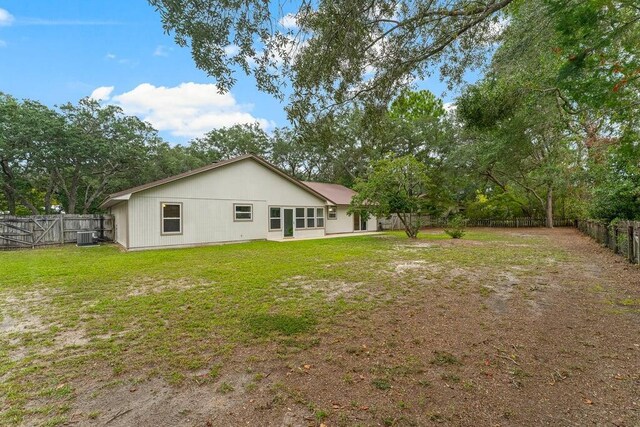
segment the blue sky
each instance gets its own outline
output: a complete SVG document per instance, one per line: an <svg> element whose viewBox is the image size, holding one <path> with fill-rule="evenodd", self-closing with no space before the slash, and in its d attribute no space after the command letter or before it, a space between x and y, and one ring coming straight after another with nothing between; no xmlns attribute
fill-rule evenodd
<svg viewBox="0 0 640 427"><path fill-rule="evenodd" d="M83 97L92 95L122 106L128 114L135 114L152 123L167 141L182 143L213 128L257 121L267 130L287 125L283 105L272 96L258 92L252 78L239 74L236 86L228 94L218 95L215 89L215 81L195 67L188 48L177 47L171 36L164 33L159 14L143 0L0 0L0 90L16 97L34 99L50 106L76 101ZM440 95L445 87L434 78L420 85ZM451 94L444 100L451 101Z"/></svg>

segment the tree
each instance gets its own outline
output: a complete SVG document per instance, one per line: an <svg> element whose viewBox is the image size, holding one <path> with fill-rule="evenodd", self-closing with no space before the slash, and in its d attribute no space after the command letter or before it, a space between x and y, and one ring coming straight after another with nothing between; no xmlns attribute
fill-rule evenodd
<svg viewBox="0 0 640 427"><path fill-rule="evenodd" d="M397 215L404 227L406 235L410 238L416 238L421 227L420 215L431 213L437 210L438 200L435 189L428 175L427 167L412 156L406 156L395 158L379 160L372 165L371 171L365 180L359 179L354 188L357 193L351 201L350 212L359 212L367 216L371 214L380 217L387 217L393 214Z"/></svg>
<svg viewBox="0 0 640 427"><path fill-rule="evenodd" d="M306 180L315 180L320 179L318 175L322 170L326 171L322 164L324 157L322 151L323 145L316 145L310 142L313 140L302 137L296 130L287 128L276 128L271 138L271 146L269 160L290 175L296 178Z"/></svg>
<svg viewBox="0 0 640 427"><path fill-rule="evenodd" d="M468 131L467 135L472 141L462 155L469 159L474 159L473 167L482 175L505 193L518 189L534 200L531 211L543 211L545 216L547 227L553 227L554 192L566 186L570 176L578 164L575 152L572 148L570 135L566 131L555 103L544 95L534 91L522 91L503 82L497 74L493 79L480 83L468 91L459 99L458 106L459 115L465 123ZM511 99L508 109L504 109L505 99ZM518 200L517 194L512 200ZM541 209L535 209L536 203Z"/></svg>
<svg viewBox="0 0 640 427"><path fill-rule="evenodd" d="M252 124L240 124L225 128L212 130L203 137L192 140L188 146L188 151L194 156L201 159L206 163L210 163L250 153L256 155L263 157L268 157L270 148L270 143L269 138L265 132L256 122Z"/></svg>
<svg viewBox="0 0 640 427"><path fill-rule="evenodd" d="M148 124L133 116L126 116L119 107L111 105L102 106L95 100L84 98L75 105L69 103L62 106L61 110L66 122L65 136L64 141L56 145L51 155L51 159L65 209L67 213L74 213L79 210L84 213L94 209L107 190L117 179L139 168L141 163L145 160L147 147L150 142L157 138L156 131Z"/></svg>
<svg viewBox="0 0 640 427"><path fill-rule="evenodd" d="M454 82L460 81L464 69L483 63L497 36L500 19L499 12L514 0L454 0L446 2L428 2L401 0L302 1L294 11L286 1L278 4L260 0L239 1L195 0L148 0L160 14L166 31L174 32L176 42L182 46L189 46L196 65L216 79L219 89L227 92L234 84L236 71L254 75L259 89L283 98L287 86L293 91L289 117L302 120L310 114L323 112L358 100L370 105L385 105L415 77L422 78L432 73L434 66L440 65L440 73Z"/></svg>
<svg viewBox="0 0 640 427"><path fill-rule="evenodd" d="M20 209L20 205L32 214L38 214L42 208L47 212L49 211L56 184L51 172L49 155L55 145L60 143L63 137L63 121L59 114L38 102L29 100L19 101L9 95L0 93L0 184L7 208L10 214L25 212Z"/></svg>

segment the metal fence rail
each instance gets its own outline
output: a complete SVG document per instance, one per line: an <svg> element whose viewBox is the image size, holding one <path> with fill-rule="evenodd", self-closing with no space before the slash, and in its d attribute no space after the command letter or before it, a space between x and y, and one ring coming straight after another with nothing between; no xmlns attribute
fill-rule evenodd
<svg viewBox="0 0 640 427"><path fill-rule="evenodd" d="M113 240L114 221L112 215L83 215L62 214L58 215L44 215L19 217L15 216L0 216L0 249L29 248L41 246L76 242L78 231L94 231L98 233L99 238L105 241Z"/></svg>

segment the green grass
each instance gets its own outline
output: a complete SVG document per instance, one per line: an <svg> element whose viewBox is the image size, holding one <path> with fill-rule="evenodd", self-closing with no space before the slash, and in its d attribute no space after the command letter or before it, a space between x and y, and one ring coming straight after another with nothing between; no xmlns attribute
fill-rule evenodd
<svg viewBox="0 0 640 427"><path fill-rule="evenodd" d="M439 366L452 365L462 365L458 358L450 353L443 351L434 351L434 357L431 361L431 363Z"/></svg>
<svg viewBox="0 0 640 427"><path fill-rule="evenodd" d="M491 268L500 271L513 265L534 266L542 259L562 259L565 254L546 245L519 247L517 251L504 245L509 242L536 243L540 237L525 237L481 231L469 231L461 242L474 241L475 245L461 244L411 248L412 243L400 231L383 235L286 242L261 242L170 250L162 250L124 253L111 244L97 248L57 247L25 251L0 252L0 287L1 321L28 324L27 330L0 333L0 396L4 401L0 415L0 425L24 423L33 407L30 402L53 408L47 423L64 423L64 409L74 397L73 380L89 372L99 381L110 382L137 376L163 376L170 384L180 384L194 377L191 373L202 370L209 372L212 380L219 376L226 359L237 345L275 341L290 351L301 350L318 344L322 332L337 315L348 312L355 316L390 301L417 286L413 276L407 276L399 286L394 262L417 261L439 266L445 271L450 268ZM420 233L419 241L439 241L449 239L443 232Z"/></svg>
<svg viewBox="0 0 640 427"><path fill-rule="evenodd" d="M310 331L316 323L316 321L311 314L306 314L297 316L278 314L258 314L249 316L246 321L250 331L256 336L264 336L276 333L288 336Z"/></svg>

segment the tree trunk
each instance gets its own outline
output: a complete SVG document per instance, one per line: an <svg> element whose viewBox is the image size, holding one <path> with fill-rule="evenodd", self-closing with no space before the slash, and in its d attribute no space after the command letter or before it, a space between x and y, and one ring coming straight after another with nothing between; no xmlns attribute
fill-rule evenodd
<svg viewBox="0 0 640 427"><path fill-rule="evenodd" d="M418 228L413 226L411 216L411 214L409 214L409 218L404 218L402 213L396 213L396 214L404 226L406 235L410 238L413 239L417 238L418 230Z"/></svg>
<svg viewBox="0 0 640 427"><path fill-rule="evenodd" d="M30 210L33 215L39 215L40 212L38 210L27 198L19 194L18 193L18 197L20 200L22 205L28 209Z"/></svg>
<svg viewBox="0 0 640 427"><path fill-rule="evenodd" d="M553 228L553 190L551 186L548 187L548 188L546 200L546 227L549 228Z"/></svg>
<svg viewBox="0 0 640 427"><path fill-rule="evenodd" d="M53 174L50 174L49 180L46 192L44 196L44 203L45 215L47 215L51 213L51 203L54 191L55 191L55 178Z"/></svg>
<svg viewBox="0 0 640 427"><path fill-rule="evenodd" d="M2 193L4 194L4 198L7 204L7 208L10 215L14 215L15 213L15 199L12 194L9 187L6 183L2 183Z"/></svg>

